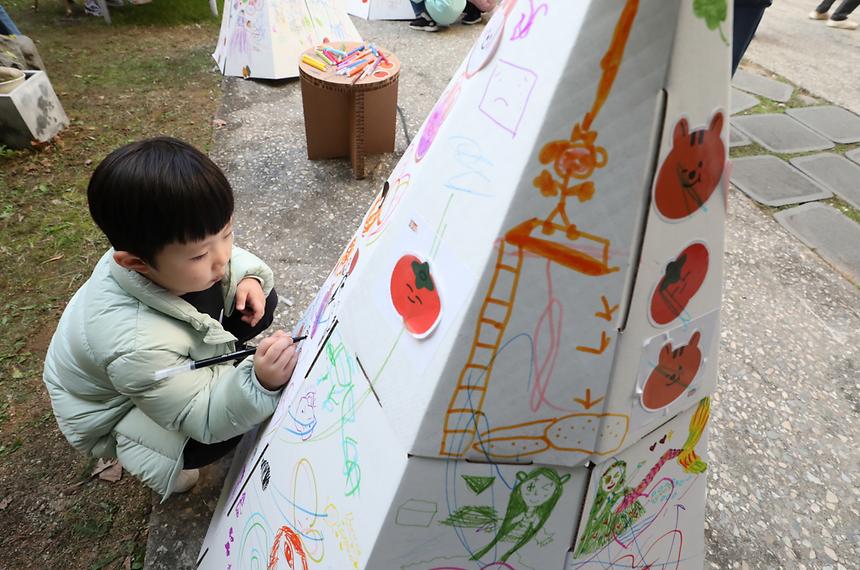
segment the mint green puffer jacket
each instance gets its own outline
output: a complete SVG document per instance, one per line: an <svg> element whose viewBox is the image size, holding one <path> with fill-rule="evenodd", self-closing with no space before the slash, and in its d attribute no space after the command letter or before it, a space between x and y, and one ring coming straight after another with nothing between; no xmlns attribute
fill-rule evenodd
<svg viewBox="0 0 860 570"><path fill-rule="evenodd" d="M224 329L219 322L134 271L124 269L113 260L111 249L99 260L89 280L73 296L61 318L46 355L44 379L60 429L75 448L97 457L116 458L130 472L167 499L183 466L182 453L189 438L205 443L222 441L246 432L273 413L281 391L270 391L261 386L254 375L252 357L235 367L225 363L155 381L155 371L234 351L236 338ZM224 281L225 311L232 311L237 284L250 275L261 279L267 296L273 286L273 273L259 258L235 246Z"/></svg>

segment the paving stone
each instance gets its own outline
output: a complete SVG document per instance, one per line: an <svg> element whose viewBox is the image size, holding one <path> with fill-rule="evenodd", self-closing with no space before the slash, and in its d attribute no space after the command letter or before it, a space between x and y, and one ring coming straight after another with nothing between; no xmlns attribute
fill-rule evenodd
<svg viewBox="0 0 860 570"><path fill-rule="evenodd" d="M817 106L815 107L807 107L786 109L786 113L815 131L837 143L848 144L860 142L860 117L844 108L836 106Z"/></svg>
<svg viewBox="0 0 860 570"><path fill-rule="evenodd" d="M788 101L792 94L793 88L791 85L756 74L742 70L738 70L735 74L732 80L733 87L777 101L782 102Z"/></svg>
<svg viewBox="0 0 860 570"><path fill-rule="evenodd" d="M729 132L729 144L730 148L746 146L753 142L744 134L738 130L732 125Z"/></svg>
<svg viewBox="0 0 860 570"><path fill-rule="evenodd" d="M842 198L856 208L860 209L860 167L842 156L831 153L821 153L816 155L793 158L790 163L823 186Z"/></svg>
<svg viewBox="0 0 860 570"><path fill-rule="evenodd" d="M831 197L832 193L778 157L763 155L732 160L733 167L731 177L732 184L758 202L770 206L782 206L790 204L797 204Z"/></svg>
<svg viewBox="0 0 860 570"><path fill-rule="evenodd" d="M745 92L735 88L731 88L731 114L736 114L753 107L759 104L759 99Z"/></svg>
<svg viewBox="0 0 860 570"><path fill-rule="evenodd" d="M851 160L858 164L860 164L860 148L853 150L845 153L845 156Z"/></svg>
<svg viewBox="0 0 860 570"><path fill-rule="evenodd" d="M805 244L817 252L840 271L845 274L856 283L860 284L860 248L856 246L860 241L860 225L847 217L831 206L815 203L811 203L777 212L774 216L776 220Z"/></svg>
<svg viewBox="0 0 860 570"><path fill-rule="evenodd" d="M733 117L732 122L738 129L768 150L779 153L795 153L829 149L834 146L833 142L821 136L786 114L763 114Z"/></svg>

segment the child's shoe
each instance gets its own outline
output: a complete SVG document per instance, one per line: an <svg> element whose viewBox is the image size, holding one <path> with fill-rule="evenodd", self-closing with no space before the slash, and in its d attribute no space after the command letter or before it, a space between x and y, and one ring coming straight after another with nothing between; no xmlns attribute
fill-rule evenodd
<svg viewBox="0 0 860 570"><path fill-rule="evenodd" d="M98 17L102 17L103 13L101 8L99 4L96 0L86 0L84 4L84 9L86 14Z"/></svg>
<svg viewBox="0 0 860 570"><path fill-rule="evenodd" d="M188 470L182 470L178 477L173 489L173 493L184 493L190 490L198 482L199 476L199 469L192 469Z"/></svg>
<svg viewBox="0 0 860 570"><path fill-rule="evenodd" d="M854 30L858 28L858 23L852 20L847 19L841 20L834 20L830 19L826 25L829 27L850 30Z"/></svg>
<svg viewBox="0 0 860 570"><path fill-rule="evenodd" d="M475 5L470 2L467 2L463 12L461 23L465 25L474 25L482 22L482 13Z"/></svg>
<svg viewBox="0 0 860 570"><path fill-rule="evenodd" d="M423 13L410 22L409 26L410 28L423 31L434 32L438 31L438 26L434 20L425 12L421 12Z"/></svg>
<svg viewBox="0 0 860 570"><path fill-rule="evenodd" d="M814 20L825 20L829 17L827 12L823 13L821 13L815 10L813 10L808 14L808 18Z"/></svg>

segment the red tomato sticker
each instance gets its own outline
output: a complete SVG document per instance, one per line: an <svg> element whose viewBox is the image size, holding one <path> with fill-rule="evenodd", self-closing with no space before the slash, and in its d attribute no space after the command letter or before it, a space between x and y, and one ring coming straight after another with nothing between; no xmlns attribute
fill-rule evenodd
<svg viewBox="0 0 860 570"><path fill-rule="evenodd" d="M697 330L692 336L687 344L673 350L672 344L668 343L661 348L659 355L659 361L644 384L641 399L642 406L647 410L654 411L664 408L680 397L693 381L701 365L702 357L698 343L701 336Z"/></svg>
<svg viewBox="0 0 860 570"><path fill-rule="evenodd" d="M671 322L681 315L689 302L699 289L704 281L708 271L709 259L708 251L704 244L696 242L686 248L673 260L667 264L663 276L655 289L651 299L650 308L651 318L656 325L665 325Z"/></svg>
<svg viewBox="0 0 860 570"><path fill-rule="evenodd" d="M396 264L391 275L390 288L391 300L396 311L403 318L404 324L408 332L417 338L423 338L431 334L440 320L441 314L441 303L438 289L431 273L429 262L423 261L415 255L407 254L400 258Z"/></svg>

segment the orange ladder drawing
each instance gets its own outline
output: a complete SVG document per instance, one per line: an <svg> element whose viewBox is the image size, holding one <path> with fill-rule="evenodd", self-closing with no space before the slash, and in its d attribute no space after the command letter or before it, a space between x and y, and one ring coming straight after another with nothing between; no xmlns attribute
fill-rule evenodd
<svg viewBox="0 0 860 570"><path fill-rule="evenodd" d="M440 456L461 457L472 444L477 432L495 359L502 342L513 310L525 251L589 276L607 275L620 269L609 265L610 242L605 238L582 231L568 219L566 210L568 198L578 198L581 203L590 200L595 192L594 184L588 180L596 169L603 168L607 162L607 154L604 148L594 145L598 134L591 129L591 125L611 90L638 7L638 0L628 0L619 17L610 45L601 61L602 74L592 107L574 127L570 139L551 141L542 148L538 158L543 165L552 164L532 182L546 197L559 196L558 204L545 219L533 218L520 223L507 232L499 244L494 273L479 313L475 334L467 362L462 369L445 415L440 451ZM573 244L582 241L593 242L591 246L576 248ZM598 256L593 255L595 250L601 251Z"/></svg>

